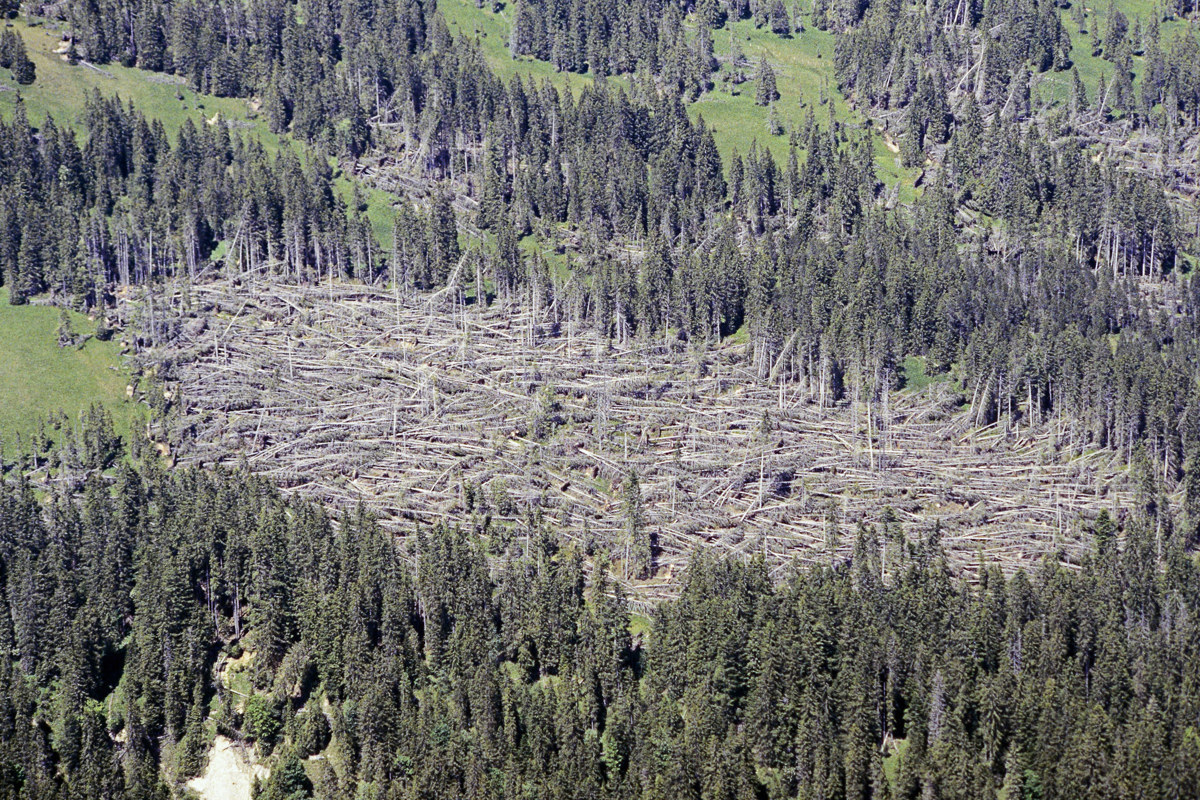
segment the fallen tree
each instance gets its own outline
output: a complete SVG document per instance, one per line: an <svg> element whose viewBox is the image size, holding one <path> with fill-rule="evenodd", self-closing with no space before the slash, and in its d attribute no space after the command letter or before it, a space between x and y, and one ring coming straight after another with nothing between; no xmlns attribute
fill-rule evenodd
<svg viewBox="0 0 1200 800"><path fill-rule="evenodd" d="M543 519L589 548L608 550L620 565L626 554L626 526L620 486L631 469L639 476L645 523L656 540L653 578L638 584L644 598L670 593L673 575L690 550L701 544L735 552L763 552L772 564L846 558L860 522L873 524L889 506L912 536L938 525L954 567L970 574L982 559L1012 569L1029 566L1051 552L1075 563L1091 547L1080 522L1129 500L1131 486L1120 458L1106 450L1059 458L1052 430L972 427L962 399L944 384L894 395L873 417L845 402L824 409L788 383L755 377L739 344L703 351L661 339L622 346L525 309L455 304L435 311L429 297L398 298L382 288L345 284L302 286L224 281L192 286L156 304L203 320L173 326L181 333L139 357L168 386L176 406L164 434L180 464L245 463L282 487L342 509L364 501L402 538L423 522L524 530Z"/></svg>

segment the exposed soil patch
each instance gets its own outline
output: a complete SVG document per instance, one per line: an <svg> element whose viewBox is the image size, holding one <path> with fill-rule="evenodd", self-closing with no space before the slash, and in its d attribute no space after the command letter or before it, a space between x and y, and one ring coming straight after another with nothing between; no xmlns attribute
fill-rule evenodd
<svg viewBox="0 0 1200 800"><path fill-rule="evenodd" d="M233 742L227 738L218 734L209 752L207 766L203 775L188 781L187 786L206 800L250 800L255 776L264 781L268 773L265 768L253 764L250 750Z"/></svg>

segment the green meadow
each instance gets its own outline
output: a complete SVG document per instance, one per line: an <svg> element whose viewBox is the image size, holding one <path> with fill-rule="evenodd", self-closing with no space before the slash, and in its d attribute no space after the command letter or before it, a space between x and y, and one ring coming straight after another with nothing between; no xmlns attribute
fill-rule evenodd
<svg viewBox="0 0 1200 800"><path fill-rule="evenodd" d="M271 132L265 119L257 114L247 100L240 98L221 98L192 91L181 78L113 64L90 66L82 63L71 65L55 52L61 41L61 32L46 23L17 20L12 25L22 36L36 68L36 80L31 86L18 86L8 70L0 70L0 116L10 119L19 92L32 123L39 126L50 115L60 124L80 125L86 98L95 91L106 97L114 96L131 103L148 118L159 120L171 135L177 132L189 118L198 127L205 124L223 122L230 125L231 133L251 136L262 144L268 153L276 153L284 146L296 147L302 158L306 156L305 149L289 136L281 136ZM385 192L360 186L368 217L377 237L384 247L390 247L394 214L392 210L393 198ZM354 182L343 174L338 174L335 184L340 195L348 204L353 198Z"/></svg>
<svg viewBox="0 0 1200 800"><path fill-rule="evenodd" d="M95 401L111 411L118 433L126 434L136 411L133 405L124 398L130 375L121 367L120 347L115 338L104 343L94 338L95 324L82 314L68 312L74 333L90 336L81 348L58 346L59 309L49 306L9 305L7 289L0 289L0 397L0 441L10 448L18 435L25 440L37 431L37 421L60 409L73 421Z"/></svg>
<svg viewBox="0 0 1200 800"><path fill-rule="evenodd" d="M729 23L713 35L714 52L722 66L714 77L714 88L688 106L693 118L702 117L714 131L716 143L727 166L734 152L745 155L753 141L770 150L778 163L786 164L789 141L787 131L801 123L810 106L819 125L828 125L831 104L835 119L849 125L866 125L865 116L851 109L837 87L833 72L833 34L810 28L786 38L756 27L750 19ZM508 48L511 6L498 12L476 8L473 0L441 0L439 5L453 34L473 38L496 73L506 80L514 75L550 80L557 88L579 87L593 80L590 76L557 72L551 64L526 57L513 59ZM753 80L737 85L721 78L734 72L729 60L736 44L751 64L742 70L749 75L765 56L775 71L780 98L775 109L786 130L782 135L772 135L768 123L771 109L754 104L755 86ZM888 149L880 135L874 136L879 177L889 186L900 183L900 200L912 200L916 171L901 169L897 155ZM608 79L616 84L628 86L627 78Z"/></svg>

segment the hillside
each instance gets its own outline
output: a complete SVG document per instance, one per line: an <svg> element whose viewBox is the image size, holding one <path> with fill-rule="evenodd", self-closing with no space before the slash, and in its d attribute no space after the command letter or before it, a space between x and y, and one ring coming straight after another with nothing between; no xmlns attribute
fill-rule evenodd
<svg viewBox="0 0 1200 800"><path fill-rule="evenodd" d="M637 431L640 462L619 464L636 469L654 497L650 517L663 544L660 568L688 550L693 539L741 549L778 537L780 559L828 550L826 531L832 524L846 550L859 520L878 518L884 504L910 514L911 522L947 525L960 567L972 569L980 546L1010 569L1060 549L1078 561L1087 541L1079 534L1100 507L1128 504L1145 463L1132 457L1144 447L1164 490L1182 500L1188 390L1181 383L1171 389L1180 421L1163 435L1139 421L1132 429L1104 416L1084 396L1065 407L1056 386L1067 374L1047 360L1043 342L1106 319L1109 356L1097 351L1083 382L1125 368L1148 334L1138 321L1170 308L1187 316L1189 247L1181 219L1146 223L1120 215L1122 206L1162 214L1148 186L1122 185L1120 172L1085 178L1094 188L1055 193L1033 187L1033 217L1005 192L1017 185L996 159L965 177L965 146L930 144L929 159L905 170L914 100L902 112L868 100L863 79L848 89L842 52L868 22L831 27L823 9L790 12L792 32L781 35L757 17L727 19L711 35L711 70L679 77L686 118L673 122L684 150L657 152L635 125L613 149L609 165L644 157L652 179L615 200L601 198L579 178L609 169L585 155L600 139L530 156L544 162L538 169L511 153L497 155L492 137L443 133L446 117L421 108L417 117L380 104L366 147L335 153L356 121L346 117L305 145L299 136L298 99L284 105L292 120L283 130L273 120L274 84L242 98L196 92L196 80L110 62L68 64L58 23L16 23L40 77L21 91L27 114L35 124L50 116L78 127L86 139L90 124L82 112L91 93L120 99L144 119L164 123L165 141L197 131L202 148L225 147L223 129L261 147L262 159L293 155L308 199L297 199L292 178L276 183L280 213L261 206L257 193L234 199L246 180L260 181L254 154L232 154L238 176L202 209L203 229L163 232L187 244L187 281L281 271L285 281L327 285L318 294L361 290L380 305L371 312L383 319L388 295L405 296L395 328L375 330L354 312L341 336L403 342L428 301L435 317L471 314L481 295L502 300L503 314L540 302L533 327L546 332L550 353L561 348L564 319L590 349L640 350L647 379L676 387L679 361L727 363L735 378L711 396L759 420L757 423L724 421L710 431L715 443L737 439L736 430L752 431L773 411L818 415L804 424L844 426L844 432L794 445L755 477L749 445L729 447L707 476L740 487L686 511L660 505L669 493L643 435L663 422L627 408L621 432ZM229 437L223 391L209 401L205 386L215 364L179 371L195 343L183 331L196 325L193 288L181 290L181 306L165 317L138 291L111 312L130 340L149 347L136 368L177 383L186 401L155 427L162 448L199 464L238 461L244 455L265 474L291 476L300 464L282 456L330 442L316 429L283 451L264 446L259 424L248 450L244 437ZM556 68L537 56L512 56L517 9L448 0L442 9L455 48L430 51L433 74L482 59L488 69L473 76L496 83L529 79L529 112L570 116L597 105L646 104L650 124L665 123L669 94L641 69L599 79L587 70ZM411 499L416 476L376 485L378 475L402 471L365 455L379 438L363 420L347 419L339 437L344 444L322 470L298 482L340 508L367 498L385 517L448 520L471 509L438 500L431 510ZM1035 290L1025 275L1025 259L1047 258L1055 235L1018 240L1028 225L1066 213L1077 261L1095 259L1087 280L1127 276L1132 252L1142 261L1136 284L1094 283L1087 293L1099 304L1045 324L1039 298L1050 297L1044 276ZM952 378L956 400L939 412L952 424L937 429L970 453L953 448L914 455L910 466L935 477L893 486L886 466L890 436L926 439L930 431L903 432L903 422L924 400L904 388L904 364L925 363L938 381ZM297 316L271 305L280 301L267 284L267 308L246 312L250 300L239 277L219 306L229 323L199 314L213 352L263 313L299 337L318 333L307 313ZM1108 27L1106 15L1146 11L1114 5L1112 12L1088 12L1083 25L1059 9L1071 64L1089 92L1111 66L1078 29L1087 25ZM1021 330L990 320L963 294L977 291L987 273L1025 283L1020 299L994 297L994 303L1018 303ZM622 526L612 500L622 475L612 475L583 513L559 521L579 537L577 525L602 532L618 556ZM1024 124L1028 136L1072 102L1058 87L1071 73L1056 67L1031 74L1031 93L1050 104L1031 108ZM262 406L305 410L336 394L336 383L306 382L306 398L241 400L248 417ZM545 477L524 474L521 508L540 505L539 491L556 482L580 484L570 466L554 465ZM998 353L987 338L1027 337L1044 361L1018 363ZM708 37L699 16L667 17L687 49L701 47ZM587 394L557 386L575 371L608 367L606 361L531 368L549 374L549 393ZM1040 172L1034 183L1059 180L1067 161L1046 165L1035 147L1009 153ZM484 485L492 473L471 474L453 466L462 455L432 455L428 469ZM766 473L794 476L799 497L771 506ZM831 482L823 465L848 461L857 470L867 452L866 475ZM240 351L252 367L280 346L268 327L266 339ZM150 269L169 284L181 278L171 248ZM205 163L186 168L203 182L213 165L230 161L231 154L204 155ZM658 159L683 157L675 189L658 182L669 169ZM1089 220L1079 192L1101 192L1103 212ZM770 66L778 99L760 104L761 73ZM958 181L951 217L930 211ZM888 296L862 305L862 286L878 281ZM980 139L964 116L957 136L975 136L974 151L1001 143ZM1179 19L1162 23L1161 37L1190 36ZM977 55L988 49L964 27L953 29ZM1139 91L1147 55L1134 55L1133 91ZM530 402L502 412L515 422L535 412ZM1187 359L1185 351L1163 350L1164 370ZM328 169L311 161L314 150L333 147ZM1170 202L1193 214L1175 183L1168 187ZM377 478L342 484L342 475L364 469ZM1095 121L1095 129L1119 131L1123 117ZM1104 463L1098 475L1075 459L1085 454ZM543 443L549 452L574 450L568 439ZM435 228L453 224L453 240L434 241ZM153 258L153 234L137 245ZM686 282L707 281L707 299ZM1107 151L1114 165L1125 163L1121 152ZM1149 270L1145 258L1171 257ZM1051 362L1069 357L1050 345ZM512 218L519 246L505 234ZM179 141L180 158L196 143ZM939 183L931 202L924 187Z"/></svg>
<svg viewBox="0 0 1200 800"><path fill-rule="evenodd" d="M780 163L785 163L791 132L798 130L805 115L811 111L819 125L827 125L831 118L852 126L867 124L865 116L850 109L838 87L833 67L834 35L808 26L802 32L783 38L747 20L735 20L713 38L713 51L720 65L713 77L715 88L687 104L693 119L702 117L711 126L722 157L727 164L735 151L745 155L753 142L769 149ZM490 66L504 79L516 76L540 82L548 79L561 89L585 85L593 80L590 74L579 76L554 70L551 64L528 57L513 58L509 49L511 8L494 11L487 7L477 7L473 0L445 0L439 6L454 34L476 41ZM880 176L889 186L898 184L900 195L908 201L913 198L915 171L903 169L881 135L874 144ZM755 104L754 73L764 58L774 67L780 99L773 106L780 127L773 132L770 124L772 109ZM621 88L628 88L630 80L622 75L608 79Z"/></svg>
<svg viewBox="0 0 1200 800"><path fill-rule="evenodd" d="M1099 8L1060 0L297 0L0 0L0 799L5 800L1056 800L1177 800L1200 797L1200 254L1200 10L1192 0L1120 0Z"/></svg>
<svg viewBox="0 0 1200 800"><path fill-rule="evenodd" d="M306 148L286 134L273 133L263 115L255 109L261 104L250 98L219 97L194 90L183 77L109 63L99 66L86 61L70 65L62 55L63 31L60 24L18 19L8 23L22 38L39 77L31 86L19 86L7 71L0 69L0 118L10 119L18 95L25 104L30 120L37 125L50 116L58 123L83 129L82 118L88 96L95 92L130 105L147 118L161 122L170 136L176 136L186 120L197 126L224 125L233 136L245 136L261 144L268 153L278 153L281 147L294 148L302 160L310 156ZM355 196L356 187L376 236L385 244L390 240L393 216L391 209L394 198L356 182L340 171L333 182L338 194L349 203Z"/></svg>

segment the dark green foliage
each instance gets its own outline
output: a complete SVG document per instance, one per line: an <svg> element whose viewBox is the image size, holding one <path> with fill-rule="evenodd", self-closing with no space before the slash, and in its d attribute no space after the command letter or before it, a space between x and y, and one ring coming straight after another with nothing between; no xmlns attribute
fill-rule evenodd
<svg viewBox="0 0 1200 800"><path fill-rule="evenodd" d="M631 576L640 579L649 577L652 570L652 553L651 534L648 528L644 512L639 478L635 471L630 471L622 487L622 501L625 515L626 555L627 563L632 567Z"/></svg>
<svg viewBox="0 0 1200 800"><path fill-rule="evenodd" d="M14 31L5 27L5 29L0 30L0 69L10 69L17 58L18 52L25 53L23 39Z"/></svg>
<svg viewBox="0 0 1200 800"><path fill-rule="evenodd" d="M151 123L119 102L94 95L83 113L89 135L82 147L71 132L50 121L34 132L19 102L11 125L0 124L0 141L9 157L0 160L0 194L12 202L12 216L0 219L0 265L13 302L21 302L53 285L96 306L107 283L138 284L163 276L196 275L221 238L237 242L232 262L245 270L268 263L287 275L325 277L333 264L342 264L346 273L366 277L380 265L356 242L355 221L332 190L332 174L322 158L310 159L306 168L289 148L272 159L255 143L231 138L225 127L185 124L173 142L159 123ZM171 332L151 324L146 334L152 341ZM149 213L157 207L171 213Z"/></svg>
<svg viewBox="0 0 1200 800"><path fill-rule="evenodd" d="M695 35L684 31L680 5L659 0L634 0L624 3L587 1L570 3L559 0L520 0L513 5L509 50L514 55L532 56L553 64L556 69L575 72L589 71L601 75L630 73L642 66L672 83L681 78L688 87L705 76L695 75L689 61L688 36L704 37L709 27L720 27L726 15L723 3L714 1L698 8L698 17L708 23Z"/></svg>
<svg viewBox="0 0 1200 800"><path fill-rule="evenodd" d="M331 729L325 713L314 703L303 714L299 714L297 718L299 722L295 743L299 753L306 756L318 754L328 746L331 736Z"/></svg>
<svg viewBox="0 0 1200 800"><path fill-rule="evenodd" d="M105 285L199 275L218 242L237 242L228 267L295 280L396 279L397 292L456 283L565 314L609 337L669 349L673 336L699 345L745 329L747 368L761 379L802 381L817 403L876 402L894 387L901 355L923 354L934 370L955 366L976 423L1056 424L1065 448L1108 446L1132 455L1143 490L1131 517L1092 520L1097 557L1074 573L1052 566L1007 580L988 570L972 588L949 580L935 541L861 527L853 560L771 583L764 564L695 559L680 599L659 607L648 642L630 638L624 597L599 570L588 584L581 554L549 533L535 515L481 543L447 527L411 536L415 569L365 513L336 522L245 477L117 467L111 492L99 471L115 467L122 448L101 411L88 412L66 460L91 472L78 498L55 494L43 507L18 475L0 495L0 679L0 787L14 796L160 796L165 742L181 777L202 769L209 701L217 700L223 725L276 753L267 797L346 796L385 785L395 796L788 797L1037 797L1196 795L1196 574L1184 551L1195 542L1200 505L1197 435L1200 287L1176 268L1188 231L1155 179L1096 163L1033 128L1030 71L1067 67L1053 3L965 4L936 9L992 38L980 88L951 100L956 50L894 3L818 2L813 19L838 31L837 70L844 89L871 104L897 110L906 162L934 166L912 208L889 212L875 173L872 139L841 127L800 120L786 167L758 144L724 170L710 131L684 109L712 68L710 32L688 33L679 7L639 6L653 23L623 33L603 4L514 4L514 51L541 53L564 69L630 73L640 59L661 76L652 93L598 84L575 93L494 77L471 44L451 41L439 17L421 4L292 7L269 2L221 11L211 4L77 6L80 53L172 71L215 94L261 94L271 127L356 158L372 151L373 121L410 126L422 141L417 172L437 185L427 203L398 203L393 252L380 257L358 199L345 209L325 158L267 154L219 126L184 126L175 138L114 101L89 102L78 139L52 121L34 131L20 102L0 132L0 268L14 303L53 288L102 306ZM1156 53L1149 33L1143 83L1129 81L1130 35L1105 31L1105 55L1122 68L1091 102L1076 88L1074 112L1137 120L1174 97L1171 125L1195 126L1200 88L1179 65L1198 61L1194 42ZM610 543L632 578L653 573L654 545L636 474L622 486L623 541ZM564 225L585 240L568 290L539 257L525 258L521 236ZM218 657L254 653L253 690L239 717L229 687L213 685ZM456 192L472 193L495 248L460 251ZM710 21L752 12L782 33L787 9L707 3L695 12ZM337 739L340 762L309 782L302 761ZM530 426L535 439L559 425L549 388ZM907 743L893 786L884 776L881 748ZM518 511L500 486L479 491L502 517ZM965 237L964 217L995 223L998 239ZM764 60L755 98L769 106L779 94ZM1184 503L1176 521L1159 498L1179 485ZM1138 283L1170 293L1168 315ZM147 344L174 332L153 316ZM880 583L879 548L889 548L889 581Z"/></svg>
<svg viewBox="0 0 1200 800"><path fill-rule="evenodd" d="M10 29L0 30L0 69L10 69L15 80L22 85L28 85L33 83L36 77L36 71L35 66L29 57L23 39L16 32ZM0 19L6 18L9 14L0 6Z"/></svg>
<svg viewBox="0 0 1200 800"><path fill-rule="evenodd" d="M770 3L768 12L771 31L777 35L786 36L790 35L792 28L791 22L786 8L782 0L774 0Z"/></svg>
<svg viewBox="0 0 1200 800"><path fill-rule="evenodd" d="M443 285L453 268L457 266L461 253L459 246L455 212L452 205L452 199L449 193L443 190L437 193L431 201L427 234L429 261L429 272L423 285L428 288Z"/></svg>
<svg viewBox="0 0 1200 800"><path fill-rule="evenodd" d="M124 449L122 441L116 434L111 415L104 407L98 404L93 404L81 415L79 451L82 464L85 468L93 470L103 470L113 465Z"/></svg>
<svg viewBox="0 0 1200 800"><path fill-rule="evenodd" d="M263 789L257 796L258 800L304 800L312 797L312 784L309 780L299 755L293 751L288 751L282 758L267 780Z"/></svg>
<svg viewBox="0 0 1200 800"><path fill-rule="evenodd" d="M767 106L779 99L779 93L777 89L775 73L769 62L764 58L759 67L756 84L755 104L762 106Z"/></svg>
<svg viewBox="0 0 1200 800"><path fill-rule="evenodd" d="M113 330L109 325L105 314L101 313L97 318L96 325L95 338L99 341L110 341L113 335Z"/></svg>
<svg viewBox="0 0 1200 800"><path fill-rule="evenodd" d="M507 210L510 193L509 180L503 143L494 137L489 139L482 168L482 186L479 203L479 223L481 228L495 230L505 225L508 220Z"/></svg>
<svg viewBox="0 0 1200 800"><path fill-rule="evenodd" d="M195 698L188 710L183 737L177 745L176 757L176 774L178 778L185 778L199 774L204 770L207 743L203 728L204 712L201 687L193 687L193 694Z"/></svg>
<svg viewBox="0 0 1200 800"><path fill-rule="evenodd" d="M214 667L248 647L261 666L241 714L219 712L225 730L255 740L272 769L259 797L344 796L352 785L389 785L398 796L510 796L514 785L553 798L566 785L590 797L767 796L915 797L931 785L944 797L991 797L1006 787L1010 797L1154 796L1167 780L1181 798L1200 791L1195 730L1200 573L1172 522L1133 514L1095 519L1096 555L1074 570L1049 562L1008 579L986 566L973 586L950 578L936 533L905 532L886 511L878 528L861 524L851 559L770 580L765 562L694 554L677 598L656 607L649 637L631 638L626 600L599 563L589 582L581 553L540 526L498 549L446 527L416 532L415 566L401 559L391 539L362 511L344 515L336 527L315 507L285 500L250 476L185 471L169 474L147 464L140 473L121 467L113 492L94 476L80 498L40 503L19 474L0 484L0 646L9 654L0 673L0 783L11 796L162 797L158 762L170 751L178 778L202 770ZM637 481L632 475L623 489L633 528L640 526ZM881 760L899 746L904 753L888 778ZM230 689L217 681L218 707L232 706ZM263 657L277 636L282 659Z"/></svg>
<svg viewBox="0 0 1200 800"><path fill-rule="evenodd" d="M29 85L35 82L36 76L35 64L27 57L19 57L13 62L12 69L14 78L20 85Z"/></svg>
<svg viewBox="0 0 1200 800"><path fill-rule="evenodd" d="M77 343L77 337L74 331L69 315L65 309L60 310L58 326L56 328L56 336L58 347L74 347Z"/></svg>
<svg viewBox="0 0 1200 800"><path fill-rule="evenodd" d="M34 130L20 101L0 130L0 276L17 304L48 290L102 308L109 284L152 287L169 278L201 279L219 241L233 248L222 268L287 281L394 280L396 292L474 285L476 300L527 304L654 354L744 331L749 379L804 385L814 403L885 403L908 353L956 373L975 424L1054 425L1065 451L1108 446L1129 456L1141 487L1136 509L1091 520L1097 555L1073 572L1052 564L1008 579L986 568L971 587L950 580L933 534L862 525L849 563L830 536L830 566L770 581L765 563L695 557L680 598L657 608L651 637L633 640L623 592L532 514L478 542L452 526L419 530L398 544L361 510L334 520L244 475L127 467L107 415L90 409L60 460L87 476L39 501L19 473L0 487L0 695L0 795L18 797L162 797L166 752L179 778L201 770L212 704L223 727L276 754L263 796L532 797L984 797L1197 796L1197 587L1192 559L1200 515L1200 282L1178 268L1192 228L1156 177L1087 158L1073 137L1043 132L1030 75L1071 65L1054 2L926 4L817 0L813 23L835 31L838 83L861 106L892 110L905 163L930 169L912 206L897 208L878 182L872 137L812 114L795 123L786 166L758 143L724 169L711 131L684 106L712 83L712 27L745 15L783 35L800 22L783 3L519 2L508 6L513 49L576 72L655 74L649 88L599 81L578 91L495 77L471 42L453 40L431 3L155 3L66 3L80 56L172 72L215 95L261 96L271 130L313 143L273 156L222 126L184 124L176 137L118 102L93 98L81 114L82 137L51 120ZM1193 132L1200 117L1200 45L1190 36L1163 46L1149 27L1140 82L1130 79L1137 38L1110 13L1102 47L1115 71L1091 100L1074 80L1073 118ZM346 208L325 155L384 156L385 130L409 136L404 158L433 191L397 200L392 251L381 255L359 193ZM655 548L636 473L621 485L622 540L608 543L631 578L653 574ZM568 282L558 277L524 235L567 227L580 242ZM250 651L252 694L239 708L216 666ZM138 347L178 335L148 290ZM471 491L473 505L513 518L519 507L499 484ZM562 424L549 386L529 424L535 440ZM957 85L979 50L948 41L951 29L987 45L972 88ZM754 99L766 107L780 99L772 67L762 60ZM6 30L0 51L15 73L25 48ZM883 750L906 743L893 782L884 777ZM459 248L477 220L488 245ZM1179 487L1183 503L1177 520L1161 497ZM321 752L338 764L317 763L310 783L303 758Z"/></svg>

